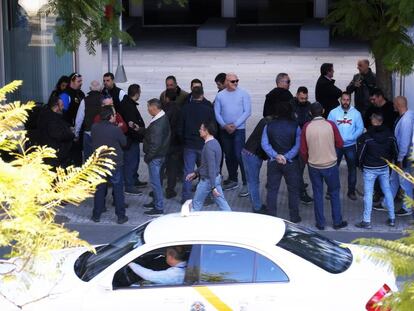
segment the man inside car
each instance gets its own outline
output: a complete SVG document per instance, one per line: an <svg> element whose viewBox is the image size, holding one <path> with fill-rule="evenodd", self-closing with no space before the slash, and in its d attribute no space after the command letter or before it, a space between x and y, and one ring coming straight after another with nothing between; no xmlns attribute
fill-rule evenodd
<svg viewBox="0 0 414 311"><path fill-rule="evenodd" d="M138 264L132 262L128 264L128 267L136 274L143 279L151 282L156 284L169 285L178 285L183 284L187 262L185 261L185 257L186 253L184 247L180 246L175 246L171 247L168 247L166 251L166 263L171 267L165 270L157 271L145 268Z"/></svg>

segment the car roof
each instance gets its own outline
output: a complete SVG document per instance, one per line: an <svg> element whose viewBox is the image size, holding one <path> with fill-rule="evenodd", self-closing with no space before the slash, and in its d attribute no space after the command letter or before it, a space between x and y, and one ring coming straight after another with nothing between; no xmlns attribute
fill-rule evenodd
<svg viewBox="0 0 414 311"><path fill-rule="evenodd" d="M186 241L215 241L239 243L246 241L257 243L269 243L273 245L279 242L285 232L285 224L282 219L275 217L251 213L235 212L209 211L203 212L192 212L187 216L183 216L179 213L169 214L156 219L149 223L145 230L144 235L145 243L152 244Z"/></svg>

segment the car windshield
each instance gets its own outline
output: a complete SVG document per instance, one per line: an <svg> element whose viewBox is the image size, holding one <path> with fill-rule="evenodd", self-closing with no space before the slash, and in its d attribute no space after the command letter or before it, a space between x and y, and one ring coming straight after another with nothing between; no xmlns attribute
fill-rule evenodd
<svg viewBox="0 0 414 311"><path fill-rule="evenodd" d="M131 231L109 244L102 246L96 248L96 254L89 252L83 253L77 260L74 267L76 275L84 281L89 281L116 261L132 250L144 244L144 231L149 222L144 224Z"/></svg>
<svg viewBox="0 0 414 311"><path fill-rule="evenodd" d="M320 235L313 231L297 225L285 221L286 227L284 236L276 245L308 261L329 272L335 274L341 273L347 270L352 263L353 259L351 251L346 247L337 242Z"/></svg>

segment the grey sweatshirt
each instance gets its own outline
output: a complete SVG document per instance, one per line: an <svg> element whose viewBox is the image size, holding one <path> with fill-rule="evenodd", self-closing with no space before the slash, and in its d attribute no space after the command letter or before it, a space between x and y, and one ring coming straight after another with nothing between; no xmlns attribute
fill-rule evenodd
<svg viewBox="0 0 414 311"><path fill-rule="evenodd" d="M201 155L201 164L197 171L201 179L209 179L212 189L215 185L215 178L219 175L220 171L220 164L221 160L222 152L220 145L216 139L212 139L204 144Z"/></svg>

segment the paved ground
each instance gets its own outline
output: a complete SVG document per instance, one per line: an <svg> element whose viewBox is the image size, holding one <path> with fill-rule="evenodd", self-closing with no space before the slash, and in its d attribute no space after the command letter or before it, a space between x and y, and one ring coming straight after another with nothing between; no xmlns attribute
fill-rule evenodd
<svg viewBox="0 0 414 311"><path fill-rule="evenodd" d="M158 97L164 86L164 78L171 74L175 74L181 87L188 90L191 79L200 78L204 83L207 98L213 99L216 92L214 77L219 72L234 72L239 75L241 87L249 91L252 98L252 114L247 123L247 132L250 133L261 117L265 94L274 87L274 80L277 72L288 72L292 81L291 91L295 92L298 86L304 85L309 88L311 101L314 99L314 87L319 74L319 67L324 62L331 62L335 64L335 74L336 84L344 90L355 72L357 59L370 56L365 45L352 43L342 39L333 41L331 49L298 49L298 33L296 28L247 28L239 29L229 42L229 47L225 49L199 49L194 47L194 29L187 29L151 30L133 32L137 43L136 47L125 49L124 63L129 82L120 86L126 89L130 83L138 83L142 86L141 112L145 119L149 121L144 102L153 97ZM346 199L346 187L342 187L341 192L344 218L351 224L345 231L360 231L352 225L360 220L362 209L361 197L355 202ZM148 218L143 215L142 205L151 199L147 195L150 189L146 188L142 197L126 196L126 201L130 206L126 213L130 219L129 224L140 224ZM68 217L69 224L88 224L93 200L89 199L76 208L69 206L59 213ZM409 217L398 219L396 228L390 229L384 225L386 218L386 213L373 211L373 231L398 233L407 227L410 219ZM250 212L249 198L239 198L237 190L224 193L234 211ZM303 224L310 226L314 225L313 205L300 207ZM287 217L287 193L284 183L280 190L279 209L281 217ZM102 216L102 224L112 224L116 219L111 205L112 199L108 197L109 211ZM167 213L179 211L180 207L178 198L165 201L165 209ZM266 166L264 164L261 175L263 200L265 198ZM139 170L142 180L149 180L146 166L142 161ZM346 185L346 169L344 162L341 168L342 185ZM326 216L329 224L330 214L327 201L325 201ZM107 70L106 59L104 55L103 71ZM177 184L177 190L181 191L181 184ZM328 226L327 230L334 230Z"/></svg>

